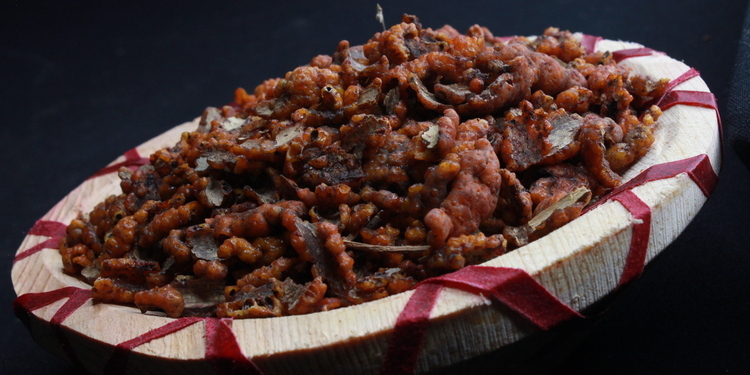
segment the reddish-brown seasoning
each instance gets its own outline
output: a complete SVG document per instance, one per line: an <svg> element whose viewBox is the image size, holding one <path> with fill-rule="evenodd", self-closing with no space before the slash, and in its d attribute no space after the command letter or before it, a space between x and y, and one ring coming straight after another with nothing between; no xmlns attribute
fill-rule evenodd
<svg viewBox="0 0 750 375"><path fill-rule="evenodd" d="M367 302L408 290L421 280L489 260L548 233L577 217L585 206L621 183L620 174L648 151L660 109L646 104L663 93L667 82L651 80L617 64L608 53L587 53L573 34L551 28L539 37L502 40L483 27L473 25L464 36L448 25L436 30L422 27L414 16L403 16L403 22L377 35L359 47L342 40L333 56L321 55L279 78L267 80L250 93L238 88L233 102L221 108L207 108L196 131L183 134L176 146L153 153L148 164L133 172L124 168L119 172L123 194L107 198L90 213L72 221L60 246L65 271L91 282L95 301L136 305L142 310L163 310L169 317L204 316L254 318L311 313ZM590 191L583 200L558 210L532 228L526 224L537 214L582 186Z"/></svg>

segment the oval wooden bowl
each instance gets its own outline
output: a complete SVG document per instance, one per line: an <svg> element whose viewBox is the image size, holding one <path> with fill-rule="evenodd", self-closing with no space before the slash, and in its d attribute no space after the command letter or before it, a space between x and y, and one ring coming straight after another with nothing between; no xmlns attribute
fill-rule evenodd
<svg viewBox="0 0 750 375"><path fill-rule="evenodd" d="M195 129L197 120L176 127L125 154L65 197L34 226L19 248L12 271L12 279L18 298L14 305L18 316L27 324L35 340L46 349L79 363L91 373L167 374L228 373L236 371L269 374L332 373L426 372L495 350L564 320L551 317L531 296L520 307L493 295L493 290L479 290L447 284L427 284L414 290L370 303L311 315L251 320L228 320L192 318L172 319L154 314L143 314L135 308L91 303L89 285L64 274L56 243L64 233L64 224L111 194L120 193L116 167L144 163L142 157L174 143L183 132ZM720 126L713 96L695 70L665 55L632 43L593 39L596 50L621 51L614 55L643 75L676 80L661 104L666 108L657 125L656 140L649 153L624 175L625 186L577 219L542 239L483 264L481 270L519 272L548 294L545 298L579 312L617 288L623 282L635 275L685 228L707 199L715 183L721 161ZM434 302L434 308L418 301L419 297ZM412 306L403 311L413 296Z"/></svg>

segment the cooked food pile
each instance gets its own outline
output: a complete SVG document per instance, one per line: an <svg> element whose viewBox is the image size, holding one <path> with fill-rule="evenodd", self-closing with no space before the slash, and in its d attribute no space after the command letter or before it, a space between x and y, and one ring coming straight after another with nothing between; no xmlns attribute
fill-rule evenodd
<svg viewBox="0 0 750 375"><path fill-rule="evenodd" d="M281 78L266 80L251 93L238 89L231 104L205 110L195 131L183 134L175 146L154 152L148 164L134 171L123 167L119 172L123 194L108 197L90 212L72 221L60 246L65 272L92 283L94 301L133 305L144 311L161 310L171 317L196 316L255 318L312 313L376 300L413 288L419 281L492 259L536 239L578 217L585 206L621 183L621 173L648 151L660 109L649 104L663 93L667 82L640 76L614 61L609 53L587 53L572 33L551 28L538 37L496 38L486 27L472 26L464 36L448 25L436 30L422 27L414 16L403 16L403 21L356 47L343 40L332 55L320 55Z"/></svg>

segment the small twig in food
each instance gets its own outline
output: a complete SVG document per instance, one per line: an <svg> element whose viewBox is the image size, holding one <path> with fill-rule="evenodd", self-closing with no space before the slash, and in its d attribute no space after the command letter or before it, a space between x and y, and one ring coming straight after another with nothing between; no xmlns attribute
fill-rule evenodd
<svg viewBox="0 0 750 375"><path fill-rule="evenodd" d="M377 10L376 13L376 20L381 23L384 32L386 29L385 23L384 21L383 10L379 3L375 5Z"/></svg>
<svg viewBox="0 0 750 375"><path fill-rule="evenodd" d="M380 252L422 252L426 251L430 249L430 245L405 245L399 246L377 245L370 244L352 241L348 240L344 240L344 243L347 248L369 251Z"/></svg>

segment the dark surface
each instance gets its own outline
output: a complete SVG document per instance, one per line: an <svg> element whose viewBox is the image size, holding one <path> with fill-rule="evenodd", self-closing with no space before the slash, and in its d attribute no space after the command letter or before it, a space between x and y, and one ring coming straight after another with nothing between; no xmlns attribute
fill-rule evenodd
<svg viewBox="0 0 750 375"><path fill-rule="evenodd" d="M259 5L246 1L219 1L199 6L173 2L131 2L116 6L79 2L75 6L49 5L34 1L3 2L0 6L0 148L1 203L0 272L4 276L0 291L0 374L73 374L81 371L39 348L10 308L15 295L9 277L14 253L31 225L79 183L126 150L200 114L205 106L229 103L236 87L252 88L266 78L280 76L318 54L331 54L341 38L360 45L381 28L374 18L376 2L300 2L296 5ZM750 197L750 175L731 148L727 148L719 185L710 200L682 235L648 266L643 276L613 300L604 314L570 330L571 336L547 350L543 359L551 373L570 374L740 374L750 372L750 271ZM459 6L431 2L381 1L388 26L399 21L401 13L417 14L425 26L436 28L448 22L463 32L475 22L488 27L497 35L536 35L549 26L637 42L666 53L698 69L724 110L747 3L740 1L691 1L632 1L613 3L584 1L484 2L456 2ZM492 353L467 364L479 373L497 373L500 354Z"/></svg>
<svg viewBox="0 0 750 375"><path fill-rule="evenodd" d="M730 86L730 92L726 107L727 109L725 113L727 119L734 125L729 129L728 136L731 145L740 158L749 169L750 167L750 120L750 105L747 104L750 99L750 16L746 16L743 26L743 31L739 43L733 77Z"/></svg>

